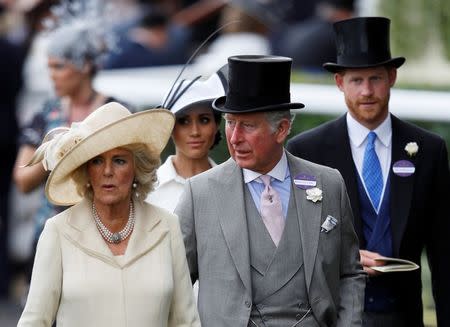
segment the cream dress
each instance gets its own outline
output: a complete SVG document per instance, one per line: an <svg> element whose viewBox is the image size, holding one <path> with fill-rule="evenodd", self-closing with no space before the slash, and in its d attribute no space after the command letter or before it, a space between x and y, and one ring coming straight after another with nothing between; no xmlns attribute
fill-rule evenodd
<svg viewBox="0 0 450 327"><path fill-rule="evenodd" d="M18 327L29 326L51 326L55 318L58 327L100 326L117 327L150 327L200 326L191 285L182 236L177 218L166 211L152 205L135 203L136 222L124 256L114 257L98 231L91 214L91 206L89 201L85 200L48 220L39 240L28 299L23 313L18 323Z"/></svg>

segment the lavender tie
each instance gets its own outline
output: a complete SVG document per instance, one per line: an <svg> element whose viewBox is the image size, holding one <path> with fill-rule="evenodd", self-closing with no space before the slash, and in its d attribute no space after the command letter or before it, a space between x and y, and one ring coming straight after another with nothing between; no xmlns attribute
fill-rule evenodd
<svg viewBox="0 0 450 327"><path fill-rule="evenodd" d="M272 239L277 247L281 238L284 227L285 221L283 214L281 202L279 195L270 185L270 181L271 177L268 175L261 175L260 178L263 182L265 187L261 195L261 202L260 206L261 216L264 223Z"/></svg>

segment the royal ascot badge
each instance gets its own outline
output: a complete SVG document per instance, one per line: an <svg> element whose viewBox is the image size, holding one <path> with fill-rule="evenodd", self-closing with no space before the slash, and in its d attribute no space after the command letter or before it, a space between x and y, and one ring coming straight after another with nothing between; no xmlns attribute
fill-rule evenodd
<svg viewBox="0 0 450 327"><path fill-rule="evenodd" d="M301 173L301 174L298 175L294 177L294 183L296 186L298 188L306 190L315 187L317 184L316 177L311 175Z"/></svg>
<svg viewBox="0 0 450 327"><path fill-rule="evenodd" d="M407 153L409 157L412 157L416 155L419 149L419 147L417 143L415 142L410 142L408 143L407 143L404 149Z"/></svg>
<svg viewBox="0 0 450 327"><path fill-rule="evenodd" d="M321 226L321 232L329 233L327 232L329 232L336 227L337 223L337 219L330 215L328 215L324 222Z"/></svg>
<svg viewBox="0 0 450 327"><path fill-rule="evenodd" d="M407 177L412 175L415 171L415 167L413 163L411 161L407 160L402 160L395 162L392 169L393 169L394 174L395 174L401 177Z"/></svg>
<svg viewBox="0 0 450 327"><path fill-rule="evenodd" d="M316 187L314 187L312 188L306 189L307 199L315 203L322 200L323 198L323 193L321 189Z"/></svg>

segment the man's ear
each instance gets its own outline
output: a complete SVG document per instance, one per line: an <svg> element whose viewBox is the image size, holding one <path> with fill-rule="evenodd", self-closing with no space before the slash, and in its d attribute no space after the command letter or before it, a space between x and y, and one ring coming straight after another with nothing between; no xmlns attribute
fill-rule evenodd
<svg viewBox="0 0 450 327"><path fill-rule="evenodd" d="M337 86L340 90L341 91L343 92L343 86L344 74L340 73L335 73L334 75L334 79Z"/></svg>
<svg viewBox="0 0 450 327"><path fill-rule="evenodd" d="M397 75L397 68L393 67L389 67L391 68L388 68L388 75L390 87L393 87L396 81Z"/></svg>
<svg viewBox="0 0 450 327"><path fill-rule="evenodd" d="M276 139L278 143L283 144L289 133L289 131L291 124L290 120L289 120L286 118L281 120L278 126L276 133L277 134Z"/></svg>

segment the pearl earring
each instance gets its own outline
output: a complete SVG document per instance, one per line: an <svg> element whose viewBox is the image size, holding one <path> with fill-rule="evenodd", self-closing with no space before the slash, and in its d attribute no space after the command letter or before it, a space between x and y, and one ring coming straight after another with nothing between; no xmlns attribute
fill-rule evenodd
<svg viewBox="0 0 450 327"><path fill-rule="evenodd" d="M132 186L134 190L135 189L137 188L137 182L133 182Z"/></svg>
<svg viewBox="0 0 450 327"><path fill-rule="evenodd" d="M88 182L87 184L86 182L86 188L90 188L91 186L92 185Z"/></svg>

